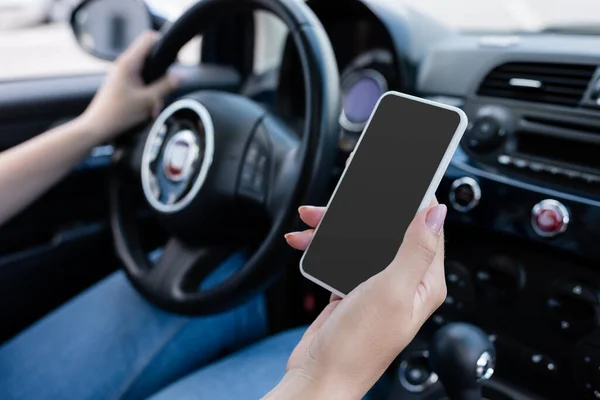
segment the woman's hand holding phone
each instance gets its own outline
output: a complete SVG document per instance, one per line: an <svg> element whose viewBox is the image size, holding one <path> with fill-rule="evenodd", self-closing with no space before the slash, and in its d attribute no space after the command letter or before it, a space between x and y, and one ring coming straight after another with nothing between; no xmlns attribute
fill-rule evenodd
<svg viewBox="0 0 600 400"><path fill-rule="evenodd" d="M417 214L407 231L397 255L387 268L360 285L343 299L333 295L330 303L308 329L289 359L285 378L266 398L299 398L360 399L372 387L396 357L412 340L423 324L442 303L446 297L443 225L446 214L446 207L434 201L430 207ZM287 244L298 250L305 250L325 211L324 207L300 207L299 212L301 218L311 229L286 235Z"/></svg>

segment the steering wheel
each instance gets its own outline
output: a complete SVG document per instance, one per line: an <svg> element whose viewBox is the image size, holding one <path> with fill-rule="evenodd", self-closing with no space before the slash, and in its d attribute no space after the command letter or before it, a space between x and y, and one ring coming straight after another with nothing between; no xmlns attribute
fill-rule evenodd
<svg viewBox="0 0 600 400"><path fill-rule="evenodd" d="M321 201L329 184L337 146L336 122L339 115L339 79L334 52L324 29L314 14L304 2L280 0L204 0L195 4L168 29L154 47L143 68L143 78L149 83L163 75L174 61L180 49L196 35L202 33L211 23L235 12L261 9L271 12L286 24L300 57L305 85L306 111L302 135L255 102L243 96L219 91L198 91L176 100L165 108L138 141L137 150L142 157L135 157L136 146L117 148L116 167L110 182L111 224L117 252L132 283L150 301L171 312L194 315L219 312L239 304L267 286L280 270L286 246L283 236L297 221L297 207L304 202ZM142 249L133 198L134 189L139 190L140 181L145 200L170 237L160 258L153 264ZM206 288L202 283L233 250L245 246L252 251L243 267L215 285ZM126 177L127 173L136 180L133 185Z"/></svg>

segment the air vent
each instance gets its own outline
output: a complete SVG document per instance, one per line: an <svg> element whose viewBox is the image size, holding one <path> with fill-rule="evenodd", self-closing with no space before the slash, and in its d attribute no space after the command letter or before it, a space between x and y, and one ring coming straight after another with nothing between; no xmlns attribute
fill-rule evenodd
<svg viewBox="0 0 600 400"><path fill-rule="evenodd" d="M565 64L559 63L506 63L495 68L485 77L478 90L478 95L483 96L507 98L526 101L555 104L575 107L579 105L597 67L590 65Z"/></svg>

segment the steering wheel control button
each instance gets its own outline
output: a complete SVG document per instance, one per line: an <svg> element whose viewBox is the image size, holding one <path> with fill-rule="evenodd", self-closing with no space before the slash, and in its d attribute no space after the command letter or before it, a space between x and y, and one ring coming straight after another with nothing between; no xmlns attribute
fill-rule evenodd
<svg viewBox="0 0 600 400"><path fill-rule="evenodd" d="M413 353L406 359L401 362L398 372L398 378L403 388L413 393L418 393L422 392L438 381L438 377L431 369L429 365L429 353L426 351L418 351Z"/></svg>
<svg viewBox="0 0 600 400"><path fill-rule="evenodd" d="M449 202L455 210L465 213L471 210L477 206L481 199L481 189L477 181L470 177L464 177L454 181L451 185L449 195Z"/></svg>
<svg viewBox="0 0 600 400"><path fill-rule="evenodd" d="M557 329L566 334L583 334L592 331L599 325L600 319L600 298L597 291L593 288L578 282L562 282L557 284L546 302L547 310L551 324Z"/></svg>
<svg viewBox="0 0 600 400"><path fill-rule="evenodd" d="M570 216L566 207L561 203L552 199L546 199L535 205L532 210L531 219L532 227L536 234L542 237L550 238L565 232L570 221Z"/></svg>
<svg viewBox="0 0 600 400"><path fill-rule="evenodd" d="M214 155L214 129L211 117L207 109L197 101L192 99L183 99L175 102L162 111L150 129L143 151L141 168L142 186L146 200L157 211L165 213L173 213L184 209L196 196L206 180Z"/></svg>
<svg viewBox="0 0 600 400"><path fill-rule="evenodd" d="M240 194L250 199L259 203L263 203L266 199L268 189L268 185L270 165L270 143L267 135L259 128L251 140L248 147L240 176L240 183L239 190Z"/></svg>

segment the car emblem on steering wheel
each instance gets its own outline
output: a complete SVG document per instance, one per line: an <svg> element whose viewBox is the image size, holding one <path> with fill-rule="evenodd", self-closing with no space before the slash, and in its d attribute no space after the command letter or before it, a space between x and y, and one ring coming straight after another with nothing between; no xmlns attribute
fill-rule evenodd
<svg viewBox="0 0 600 400"><path fill-rule="evenodd" d="M166 145L163 163L163 167L165 175L168 179L174 182L180 182L189 178L195 163L199 156L200 150L195 136L189 129L178 133L173 136Z"/></svg>
<svg viewBox="0 0 600 400"><path fill-rule="evenodd" d="M172 213L180 211L190 204L199 192L207 177L213 160L214 152L214 130L211 116L206 108L196 100L187 98L176 101L165 109L154 122L146 139L142 156L141 169L142 187L147 201L155 210L164 213ZM171 136L168 132L175 132Z"/></svg>

